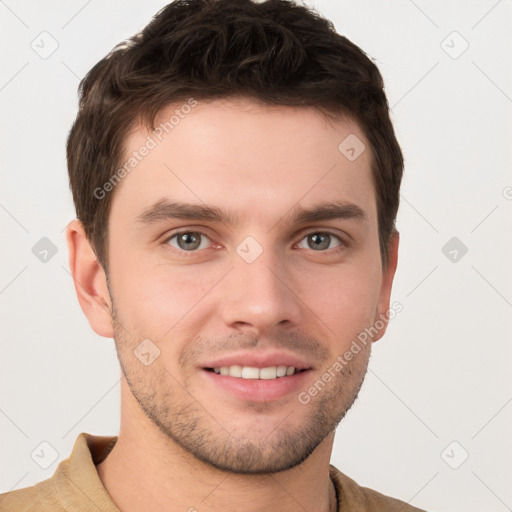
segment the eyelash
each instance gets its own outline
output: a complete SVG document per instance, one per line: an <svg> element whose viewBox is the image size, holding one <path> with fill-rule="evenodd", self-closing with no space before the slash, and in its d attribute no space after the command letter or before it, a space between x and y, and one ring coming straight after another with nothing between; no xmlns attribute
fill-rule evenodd
<svg viewBox="0 0 512 512"><path fill-rule="evenodd" d="M163 245L174 254L189 256L193 256L202 251L207 249L198 249L190 251L181 250L175 247L170 246L169 242L180 235L185 234L193 234L206 237L207 239L211 241L207 234L200 231L188 230L174 232L174 233L164 239ZM350 246L349 242L339 235L329 231L315 230L305 233L299 241L300 242L309 236L315 234L328 235L336 239L340 245L330 249L315 251L312 249L307 249L314 252L332 254L340 251Z"/></svg>

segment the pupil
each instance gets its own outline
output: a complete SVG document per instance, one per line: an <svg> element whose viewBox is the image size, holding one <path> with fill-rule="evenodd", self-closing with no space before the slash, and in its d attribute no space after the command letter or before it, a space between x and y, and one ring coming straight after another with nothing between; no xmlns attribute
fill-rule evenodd
<svg viewBox="0 0 512 512"><path fill-rule="evenodd" d="M313 234L315 235L311 235L311 239L312 239L314 245L313 249L323 249L327 248L329 244L328 241L328 237L325 235Z"/></svg>
<svg viewBox="0 0 512 512"><path fill-rule="evenodd" d="M196 248L197 248L199 244L198 243L198 237L193 234L188 233L184 233L186 234L182 234L179 238L180 242L179 246L185 249Z"/></svg>

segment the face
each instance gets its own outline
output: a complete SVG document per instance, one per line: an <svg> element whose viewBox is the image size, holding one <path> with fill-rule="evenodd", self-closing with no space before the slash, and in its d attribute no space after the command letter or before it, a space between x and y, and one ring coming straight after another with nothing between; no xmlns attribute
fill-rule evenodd
<svg viewBox="0 0 512 512"><path fill-rule="evenodd" d="M303 462L340 421L356 397L366 372L371 343L361 345L358 353L341 365L335 365L364 329L372 326L389 306L390 282L380 260L376 202L368 149L353 161L337 148L348 135L355 135L369 148L366 138L356 123L348 119L330 124L315 109L259 106L246 100L200 102L167 134L155 136L141 128L132 130L126 142L126 160L148 142L148 134L157 142L115 189L109 220L109 287L114 315L114 336L120 362L131 391L144 412L166 436L202 461L225 470L240 473L261 473L285 470ZM171 118L175 105L161 112L161 121Z"/></svg>

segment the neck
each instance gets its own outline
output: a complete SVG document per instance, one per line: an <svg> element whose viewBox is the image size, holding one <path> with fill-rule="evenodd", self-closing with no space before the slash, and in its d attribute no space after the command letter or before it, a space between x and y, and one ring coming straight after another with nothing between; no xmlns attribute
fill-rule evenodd
<svg viewBox="0 0 512 512"><path fill-rule="evenodd" d="M158 429L142 412L129 390L123 389L122 396L121 427L117 442L108 457L97 466L98 475L110 496L122 512L140 512L151 510L158 512L209 512L231 510L243 510L247 512L261 512L275 509L285 512L301 510L313 510L324 512L337 511L335 489L329 477L329 464L335 432L328 435L305 461L294 468L277 473L258 475L240 475L219 470L195 458ZM126 381L122 378L122 387L126 388Z"/></svg>

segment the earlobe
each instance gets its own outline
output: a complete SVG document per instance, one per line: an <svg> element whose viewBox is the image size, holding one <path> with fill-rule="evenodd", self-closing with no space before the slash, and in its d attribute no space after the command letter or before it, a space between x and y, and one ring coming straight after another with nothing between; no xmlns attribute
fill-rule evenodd
<svg viewBox="0 0 512 512"><path fill-rule="evenodd" d="M388 248L388 257L387 262L383 270L383 274L379 300L375 322L379 326L383 325L379 330L378 334L373 338L373 342L377 341L385 334L389 318L390 300L393 282L397 266L398 260L399 235L398 231L394 230L390 237Z"/></svg>
<svg viewBox="0 0 512 512"><path fill-rule="evenodd" d="M93 330L101 336L112 338L113 336L110 295L108 290L105 271L97 259L93 249L86 235L82 223L76 219L68 225L66 233L69 255L69 264L79 303Z"/></svg>

